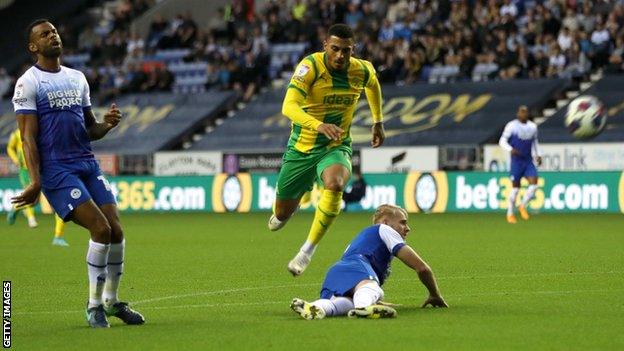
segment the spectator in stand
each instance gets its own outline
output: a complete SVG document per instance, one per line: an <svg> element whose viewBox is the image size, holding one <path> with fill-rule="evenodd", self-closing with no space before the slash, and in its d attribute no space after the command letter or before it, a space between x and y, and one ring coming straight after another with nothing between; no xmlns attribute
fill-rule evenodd
<svg viewBox="0 0 624 351"><path fill-rule="evenodd" d="M147 74L144 82L140 86L138 91L142 92L169 91L173 82L173 76L164 66L160 65L153 65Z"/></svg>
<svg viewBox="0 0 624 351"><path fill-rule="evenodd" d="M432 67L442 67L451 80L534 78L565 76L580 76L604 67L610 72L621 71L624 6L618 1L605 1L439 0L424 1L410 0L269 0L258 6L251 0L234 0L221 10L221 23L210 28L200 29L189 13L172 16L154 15L147 36L142 38L130 33L130 23L156 0L120 0L115 9L81 30L59 23L59 31L63 31L66 53L88 53L90 57L88 73L93 95L110 96L109 91L135 91L135 80L141 77L134 68L158 49L191 48L191 54L183 59L188 62L203 61L208 63L206 88L215 89L239 89L246 100L250 98L249 92L269 83L269 62L280 62L279 57L270 58L271 45L292 42L306 43L306 54L320 49L326 36L325 27L336 22L345 22L354 28L359 37L355 55L373 62L383 82L408 84L427 79ZM288 58L272 72L279 78L284 71L293 70ZM155 69L144 76L141 85L153 87L157 73ZM250 73L251 78L242 76L243 72Z"/></svg>
<svg viewBox="0 0 624 351"><path fill-rule="evenodd" d="M566 57L562 54L561 50L557 44L553 44L550 50L549 57L549 63L547 73L547 77L552 77L559 76L563 71L566 64Z"/></svg>
<svg viewBox="0 0 624 351"><path fill-rule="evenodd" d="M166 19L159 13L155 15L155 16L150 25L149 33L147 39L147 44L149 48L155 48L166 33L169 25Z"/></svg>
<svg viewBox="0 0 624 351"><path fill-rule="evenodd" d="M501 16L509 15L513 18L515 18L518 14L518 10L516 5L510 0L504 0L504 5L502 6L501 7L499 12Z"/></svg>
<svg viewBox="0 0 624 351"><path fill-rule="evenodd" d="M618 37L614 48L609 57L609 62L606 69L608 73L621 73L624 69L623 61L624 55L624 40L622 37Z"/></svg>
<svg viewBox="0 0 624 351"><path fill-rule="evenodd" d="M601 19L597 24L595 29L591 35L591 42L593 46L593 65L597 67L602 67L607 63L607 59L609 54L610 44L611 37L609 32L604 24Z"/></svg>
<svg viewBox="0 0 624 351"><path fill-rule="evenodd" d="M564 27L560 32L557 41L558 44L560 49L565 52L566 51L572 46L572 41L573 41L572 37L568 28Z"/></svg>

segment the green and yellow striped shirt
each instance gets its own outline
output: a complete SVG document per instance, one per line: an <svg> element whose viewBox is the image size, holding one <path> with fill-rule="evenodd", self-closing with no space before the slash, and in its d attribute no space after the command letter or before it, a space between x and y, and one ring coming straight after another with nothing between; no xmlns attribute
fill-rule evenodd
<svg viewBox="0 0 624 351"><path fill-rule="evenodd" d="M319 151L341 145L351 146L350 129L356 107L362 92L366 90L374 121L381 121L381 90L372 64L368 61L351 57L347 69L343 71L330 71L326 65L325 53L317 52L306 57L299 63L290 81L284 103L283 113L293 121L288 146L305 153ZM340 140L331 141L315 129L322 123L330 123L338 126L345 131Z"/></svg>

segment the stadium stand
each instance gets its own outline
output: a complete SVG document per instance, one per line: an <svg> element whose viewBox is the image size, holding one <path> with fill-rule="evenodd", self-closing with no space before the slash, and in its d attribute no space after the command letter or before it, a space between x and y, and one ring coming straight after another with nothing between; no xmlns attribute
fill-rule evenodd
<svg viewBox="0 0 624 351"><path fill-rule="evenodd" d="M183 79L170 87L180 92L197 90L180 88L205 83L206 87L245 90L237 76L245 67L245 54L252 53L254 63L268 55L266 66L258 65L263 71L259 83L263 85L291 69L293 65L303 54L320 49L327 25L344 21L356 28L359 44L355 53L375 63L382 81L402 84L418 81L439 82L459 80L476 80L554 77L581 77L597 67L620 71L624 44L621 39L624 11L621 3L612 1L567 3L555 1L432 1L424 2L401 0L340 1L334 0L288 2L284 1L233 1L218 14L207 15L213 17L221 16L220 24L211 28L199 28L193 17L201 14L181 13L169 18L154 15L148 36L140 37L130 31L132 20L145 11L152 2L140 0L103 2L102 8L86 27L58 25L63 31L67 56L65 62L81 69L91 68L88 73L96 92L103 77L96 73L99 67L114 65L116 80L121 81L125 74L123 62L134 56L138 60L201 62L207 68L203 79ZM209 72L215 72L217 85Z"/></svg>
<svg viewBox="0 0 624 351"><path fill-rule="evenodd" d="M105 138L92 144L95 152L102 152L115 153L121 155L131 155L148 154L175 146L181 138L188 137L192 130L202 127L207 122L231 108L237 96L234 92L216 92L208 94L178 94L162 93L140 94L129 94L119 97L116 102L124 114L124 121ZM15 117L12 111L12 107L8 102L1 105L0 112L0 146L5 147L8 141L9 134L16 128ZM108 106L96 108L94 112L101 115Z"/></svg>
<svg viewBox="0 0 624 351"><path fill-rule="evenodd" d="M624 82L624 76L620 75L604 77L588 89L582 92L585 95L592 95L597 97L604 103L607 115L607 124L604 131L594 138L591 142L621 142L624 138L624 112L622 104L624 96L622 89ZM564 124L565 116L567 109L567 105L554 115L547 119L540 127L540 141L545 142L559 143L568 142L579 142L566 131Z"/></svg>
<svg viewBox="0 0 624 351"><path fill-rule="evenodd" d="M520 100L534 110L540 110L551 97L565 88L567 84L565 80L557 79L531 80L474 83L470 82L447 84L421 84L400 87L388 85L383 87L386 104L386 145L480 144L498 138L505 124L514 117ZM216 130L193 145L194 150L207 149L220 150L254 148L280 149L285 146L290 126L287 119L280 114L284 90L276 89L261 96L231 118L224 121ZM368 108L365 102L361 102L351 132L355 146L365 146L370 143L370 121L367 120Z"/></svg>

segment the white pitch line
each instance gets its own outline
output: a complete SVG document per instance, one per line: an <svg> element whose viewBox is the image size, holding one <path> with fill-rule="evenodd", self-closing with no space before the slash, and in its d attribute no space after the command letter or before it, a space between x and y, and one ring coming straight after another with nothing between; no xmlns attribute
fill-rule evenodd
<svg viewBox="0 0 624 351"><path fill-rule="evenodd" d="M307 283L303 284L297 284L281 285L237 288L193 293L166 296L149 299L135 301L131 303L135 305L161 301L185 298L190 297L204 296L258 290L275 289L293 287L318 286L320 287L321 283ZM618 274L624 274L624 272L618 272L610 271L608 272L575 272L571 273L565 272L543 273L512 274L500 275L482 275L478 276L474 275L458 276L439 277L438 280L454 280L477 279L506 278L537 277L547 276L584 275ZM416 279L406 278L401 279L395 279L391 281L411 281Z"/></svg>
<svg viewBox="0 0 624 351"><path fill-rule="evenodd" d="M452 295L452 299L459 299L469 297L493 297L497 296L518 295L562 295L578 293L601 293L620 292L624 291L624 289L611 289L607 290L603 289L589 289L587 290L556 290L534 291L515 291L492 293L464 294L465 295Z"/></svg>
<svg viewBox="0 0 624 351"><path fill-rule="evenodd" d="M240 292L258 290L262 290L295 287L320 286L320 283L307 283L303 284L273 285L266 286L247 287L217 290L203 292L173 295L131 302L131 305L135 305L161 301L179 299L189 297L205 296ZM511 274L505 275L457 276L439 277L438 280L484 279L497 278L535 277L550 276L600 275L617 274L624 274L624 272L612 271L606 272L574 272L570 273L564 272L543 273ZM457 298L487 296L503 296L509 294L550 294L584 292L601 292L607 290L571 290L568 291L507 292L482 294L454 295L453 298ZM258 305L277 302L260 302L256 303L238 303L187 305L161 306L151 307L142 307L142 309L153 309L184 308L189 306L206 307L245 305ZM13 312L13 314L20 315L68 314L85 312L83 310L67 310L63 311L19 311ZM404 278L402 279L395 279L391 281L411 281L416 279Z"/></svg>
<svg viewBox="0 0 624 351"><path fill-rule="evenodd" d="M608 271L604 272L563 272L541 273L512 274L483 275L476 275L454 276L442 277L436 278L439 280L458 280L471 279L510 278L533 277L560 276L592 275L597 275L624 274L624 272L620 271Z"/></svg>
<svg viewBox="0 0 624 351"><path fill-rule="evenodd" d="M160 301L183 298L188 297L192 297L214 295L232 293L236 293L240 292L257 290L274 289L293 287L315 286L320 284L316 283L308 283L304 284L298 284L278 285L268 286L248 287L236 288L220 290L192 293L177 295L165 296L156 298L134 301L131 305L135 305Z"/></svg>
<svg viewBox="0 0 624 351"><path fill-rule="evenodd" d="M603 293L622 292L624 289L601 290L597 289L591 289L587 290L559 290L537 291L514 291L495 293L472 294L452 295L447 296L446 300L457 300L470 297L492 297L514 295L565 295L577 293ZM142 310L156 310L179 309L228 307L241 306L239 307L282 304L287 307L289 301L263 301L261 302L218 303L196 304L189 304L166 306L153 306L143 307ZM68 310L64 311L42 311L20 312L14 312L15 315L33 315L56 314L72 314L83 313L85 310ZM392 298L405 299L414 299L413 295L399 295Z"/></svg>
<svg viewBox="0 0 624 351"><path fill-rule="evenodd" d="M495 293L471 294L451 295L445 299L450 300L448 299L456 300L471 297L491 297L513 295L565 295L577 293L607 293L624 291L624 289L601 290L597 289L592 289L590 290L565 290L559 291L555 290L543 291L515 291ZM288 305L288 301L265 301L267 302L216 303L179 305L165 306L158 306L144 307L141 309L150 310L180 309L191 308L204 308L236 306L248 306L278 304ZM408 298L413 298L413 295L400 295L398 296L393 296L393 298L403 299Z"/></svg>

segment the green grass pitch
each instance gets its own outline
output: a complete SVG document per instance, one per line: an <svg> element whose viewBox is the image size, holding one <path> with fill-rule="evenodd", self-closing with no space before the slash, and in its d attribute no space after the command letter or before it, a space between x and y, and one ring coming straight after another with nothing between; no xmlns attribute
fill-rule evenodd
<svg viewBox="0 0 624 351"><path fill-rule="evenodd" d="M395 259L392 275L384 287L387 301L400 304L396 320L349 320L344 317L308 322L291 312L288 304L293 297L315 300L327 267L337 260L351 238L369 222L370 214L343 213L321 244L308 270L295 280L284 268L305 238L312 214L300 212L281 232L271 233L266 229L267 214L137 214L121 216L127 237L126 268L120 296L144 314L148 323L139 327L126 326L113 319L109 330L90 330L84 319L87 285L85 260L87 233L71 223L66 233L70 248L51 247L53 219L41 216L39 229L28 229L22 216L14 227L2 226L0 238L0 278L12 281L13 348L17 350L308 350L624 350L624 221L622 215L590 214L558 215L535 215L530 221L508 226L502 214L411 215L409 243L426 259L436 273L441 290L451 308L445 309L419 309L427 294L414 273Z"/></svg>

